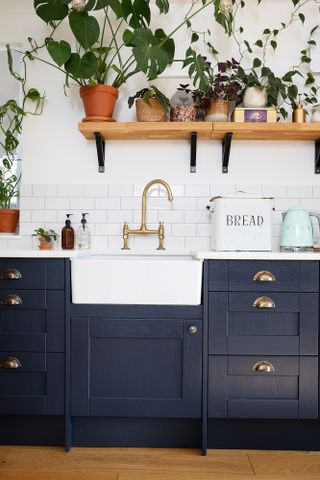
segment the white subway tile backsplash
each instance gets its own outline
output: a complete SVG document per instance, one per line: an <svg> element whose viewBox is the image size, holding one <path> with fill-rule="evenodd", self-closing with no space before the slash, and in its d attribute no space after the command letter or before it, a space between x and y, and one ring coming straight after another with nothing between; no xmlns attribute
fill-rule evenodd
<svg viewBox="0 0 320 480"><path fill-rule="evenodd" d="M87 210L94 209L94 198L71 198L70 201L70 208L73 209L80 209L84 212L87 212Z"/></svg>
<svg viewBox="0 0 320 480"><path fill-rule="evenodd" d="M51 184L46 185L42 184L34 184L32 188L32 193L34 197L56 197L57 195L57 185Z"/></svg>
<svg viewBox="0 0 320 480"><path fill-rule="evenodd" d="M43 209L44 207L44 197L22 197L21 196L20 201L21 208L26 209L34 210L35 209Z"/></svg>
<svg viewBox="0 0 320 480"><path fill-rule="evenodd" d="M196 236L196 225L194 224L173 224L172 227L172 235L175 236L181 236L185 237Z"/></svg>
<svg viewBox="0 0 320 480"><path fill-rule="evenodd" d="M126 185L110 184L109 187L109 197L132 197L133 195L133 185Z"/></svg>
<svg viewBox="0 0 320 480"><path fill-rule="evenodd" d="M45 198L45 208L48 209L67 210L69 209L70 205L70 199L65 197L54 198L48 197L49 198Z"/></svg>
<svg viewBox="0 0 320 480"><path fill-rule="evenodd" d="M67 197L65 196L74 197L82 197L83 195L83 185L73 185L62 184L58 185L58 196Z"/></svg>
<svg viewBox="0 0 320 480"><path fill-rule="evenodd" d="M190 185L185 185L185 195L188 197L200 197L209 196L210 194L210 187L208 184L200 185L196 184L192 184Z"/></svg>
<svg viewBox="0 0 320 480"><path fill-rule="evenodd" d="M122 223L126 221L131 224L133 220L133 211L131 210L109 210L108 213L107 217L107 221L110 223Z"/></svg>
<svg viewBox="0 0 320 480"><path fill-rule="evenodd" d="M84 185L83 188L83 196L86 197L107 197L108 195L108 185Z"/></svg>
<svg viewBox="0 0 320 480"><path fill-rule="evenodd" d="M33 210L32 213L32 222L46 223L49 222L56 222L57 220L57 214L56 210ZM42 225L37 225L40 226Z"/></svg>
<svg viewBox="0 0 320 480"><path fill-rule="evenodd" d="M120 209L121 207L121 203L120 198L96 198L95 201L95 209L111 210Z"/></svg>
<svg viewBox="0 0 320 480"><path fill-rule="evenodd" d="M311 198L313 195L313 191L312 186L288 186L287 189L287 198Z"/></svg>
<svg viewBox="0 0 320 480"><path fill-rule="evenodd" d="M182 211L167 210L169 211L162 210L159 210L159 221L166 223L184 223L184 212Z"/></svg>
<svg viewBox="0 0 320 480"><path fill-rule="evenodd" d="M15 244L15 248L21 248L21 244L37 247L37 242L30 237L36 227L42 226L54 229L60 234L66 218L66 213L73 213L72 224L76 231L80 223L82 212L89 212L88 222L92 235L92 247L95 251L104 252L108 248L120 251L123 243L122 236L123 221L127 221L131 229L141 227L141 196L145 185L38 185L25 184L21 186L20 219L20 240L0 240L6 246ZM147 203L147 228L157 229L160 221L164 222L165 234L165 245L168 250L206 250L210 249L211 223L211 216L206 207L211 196L226 194L233 194L240 189L252 194L261 194L275 198L275 210L273 214L273 247L279 249L279 238L281 231L282 215L288 208L299 205L309 210L320 211L320 186L252 185L191 184L185 185L176 184L171 186L174 198L172 203L168 202L166 190L157 185L149 189ZM132 250L145 251L154 251L158 246L157 235L143 236L131 235L128 243ZM316 225L314 233L318 234ZM316 240L320 241L320 234Z"/></svg>

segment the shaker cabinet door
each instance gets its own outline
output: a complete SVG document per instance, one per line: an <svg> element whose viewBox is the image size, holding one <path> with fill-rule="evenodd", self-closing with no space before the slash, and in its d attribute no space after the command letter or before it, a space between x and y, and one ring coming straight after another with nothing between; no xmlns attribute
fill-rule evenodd
<svg viewBox="0 0 320 480"><path fill-rule="evenodd" d="M201 322L197 320L112 319L104 318L72 318L71 370L72 374L71 396L71 410L73 416L150 417L201 417Z"/></svg>

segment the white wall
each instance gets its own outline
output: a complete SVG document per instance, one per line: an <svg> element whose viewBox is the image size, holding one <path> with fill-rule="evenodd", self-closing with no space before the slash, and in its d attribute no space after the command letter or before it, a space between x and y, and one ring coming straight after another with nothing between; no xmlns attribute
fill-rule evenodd
<svg viewBox="0 0 320 480"><path fill-rule="evenodd" d="M313 174L314 148L312 142L234 142L232 147L230 173L226 175L221 173L221 145L217 142L199 142L198 153L198 166L196 174L189 174L189 145L183 141L130 141L108 142L106 152L107 162L105 174L98 174L94 142L87 142L77 130L77 124L83 115L81 105L76 89L71 89L68 98L63 95L63 76L52 68L34 61L29 70L29 84L46 93L45 113L40 117L28 117L25 122L23 136L23 182L27 184L82 184L145 183L154 177L161 177L174 184L205 184L210 183L231 185L238 184L319 185L320 177ZM10 42L26 44L26 38L31 35L39 40L46 35L46 25L33 14L33 0L12 0L8 2L2 2L0 22L0 43ZM242 24L246 29L248 41L258 39L262 27L275 26L287 19L292 7L291 0L264 0L262 5L256 9L256 0L250 0ZM309 14L305 29L295 26L279 40L279 51L270 57L270 64L282 72L298 62L299 52L304 46L309 31L318 21L318 7L314 6L308 9ZM133 80L121 90L115 117L120 121L134 119L134 112L127 109L126 97L145 85L142 77ZM214 32L213 41L224 54L226 58L237 53L230 47L221 29L212 19L209 26ZM164 17L166 31L176 24L177 20L191 2L170 2L172 11L170 18ZM182 55L186 47L187 37L182 33L177 39L178 51ZM197 20L197 28L202 29L208 20L208 13Z"/></svg>

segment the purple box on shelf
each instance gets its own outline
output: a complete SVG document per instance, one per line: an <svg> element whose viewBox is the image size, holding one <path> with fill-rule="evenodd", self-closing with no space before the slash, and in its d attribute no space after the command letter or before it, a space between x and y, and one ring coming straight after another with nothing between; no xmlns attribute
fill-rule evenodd
<svg viewBox="0 0 320 480"><path fill-rule="evenodd" d="M267 122L274 123L277 121L277 112L276 108L236 108L233 114L233 121L236 122L259 123L263 123Z"/></svg>

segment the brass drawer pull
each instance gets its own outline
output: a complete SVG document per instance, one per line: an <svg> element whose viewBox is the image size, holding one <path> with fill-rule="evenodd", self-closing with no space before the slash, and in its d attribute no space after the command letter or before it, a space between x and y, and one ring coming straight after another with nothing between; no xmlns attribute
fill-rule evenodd
<svg viewBox="0 0 320 480"><path fill-rule="evenodd" d="M270 362L266 361L259 361L252 366L252 370L256 372L265 373L270 373L275 371L275 369L273 365Z"/></svg>
<svg viewBox="0 0 320 480"><path fill-rule="evenodd" d="M16 269L14 268L10 268L1 274L0 279L3 280L18 280L22 278L22 276L20 272Z"/></svg>
<svg viewBox="0 0 320 480"><path fill-rule="evenodd" d="M256 308L265 309L269 309L274 308L276 307L275 303L271 298L267 297L258 297L254 302L252 306Z"/></svg>
<svg viewBox="0 0 320 480"><path fill-rule="evenodd" d="M253 277L253 281L258 282L274 282L276 279L273 273L269 271L258 271Z"/></svg>
<svg viewBox="0 0 320 480"><path fill-rule="evenodd" d="M20 305L22 304L22 300L21 299L18 295L14 294L10 294L0 299L0 304L3 305Z"/></svg>
<svg viewBox="0 0 320 480"><path fill-rule="evenodd" d="M197 333L198 332L198 328L195 326L191 326L188 328L189 334L193 335Z"/></svg>
<svg viewBox="0 0 320 480"><path fill-rule="evenodd" d="M9 357L0 361L0 368L5 369L17 369L22 367L20 360L15 357Z"/></svg>

